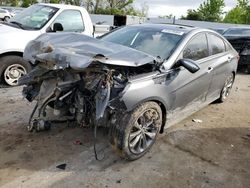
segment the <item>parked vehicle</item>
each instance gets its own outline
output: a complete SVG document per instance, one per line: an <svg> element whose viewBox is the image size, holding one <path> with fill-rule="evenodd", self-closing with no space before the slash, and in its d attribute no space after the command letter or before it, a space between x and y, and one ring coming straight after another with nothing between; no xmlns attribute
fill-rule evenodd
<svg viewBox="0 0 250 188"><path fill-rule="evenodd" d="M236 27L238 28L231 28L227 30L223 33L224 37L227 39L240 55L239 67L247 68L248 73L250 73L250 27L246 28L240 27Z"/></svg>
<svg viewBox="0 0 250 188"><path fill-rule="evenodd" d="M7 21L12 17L12 15L8 10L0 8L0 20Z"/></svg>
<svg viewBox="0 0 250 188"><path fill-rule="evenodd" d="M37 101L29 122L28 131L50 129L51 122L46 115L48 106L53 108L54 115L61 120L74 121L81 125L94 126L95 130L99 126L109 127L110 141L124 158L132 160L142 157L153 145L159 132L163 132L164 129L208 104L216 100L223 102L227 99L233 84L238 62L238 54L224 37L216 32L209 30L176 25L169 25L148 24L123 27L115 30L97 39L78 34L51 33L42 35L28 44L24 53L24 58L35 66L34 70L19 79L19 84L24 85L23 94L28 101Z"/></svg>
<svg viewBox="0 0 250 188"><path fill-rule="evenodd" d="M219 34L223 34L226 30L225 28L213 28L215 29L210 28L213 30L219 33Z"/></svg>
<svg viewBox="0 0 250 188"><path fill-rule="evenodd" d="M40 3L31 6L10 19L9 22L4 22L0 23L0 77L1 81L7 84L12 86L17 85L17 80L23 75L30 71L33 66L22 59L24 49L28 42L34 39L43 33L54 32L78 32L87 35L91 36L93 33L93 26L91 20L87 11L82 7L68 5L56 4L46 4Z"/></svg>
<svg viewBox="0 0 250 188"><path fill-rule="evenodd" d="M11 13L13 16L14 16L20 13L25 9L23 8L16 8L12 10Z"/></svg>

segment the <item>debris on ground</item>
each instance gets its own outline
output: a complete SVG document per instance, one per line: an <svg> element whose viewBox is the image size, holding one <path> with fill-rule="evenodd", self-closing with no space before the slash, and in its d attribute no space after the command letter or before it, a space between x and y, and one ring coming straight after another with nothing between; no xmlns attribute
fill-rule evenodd
<svg viewBox="0 0 250 188"><path fill-rule="evenodd" d="M67 165L66 163L62 163L64 164L57 165L56 168L63 170L65 170Z"/></svg>
<svg viewBox="0 0 250 188"><path fill-rule="evenodd" d="M82 145L82 142L80 140L76 140L72 143L75 145Z"/></svg>
<svg viewBox="0 0 250 188"><path fill-rule="evenodd" d="M250 141L250 135L248 134L245 136L240 137L242 138L242 139Z"/></svg>
<svg viewBox="0 0 250 188"><path fill-rule="evenodd" d="M203 121L199 119L192 119L193 122L198 123L202 123Z"/></svg>
<svg viewBox="0 0 250 188"><path fill-rule="evenodd" d="M115 182L120 184L121 183L121 179L120 179Z"/></svg>

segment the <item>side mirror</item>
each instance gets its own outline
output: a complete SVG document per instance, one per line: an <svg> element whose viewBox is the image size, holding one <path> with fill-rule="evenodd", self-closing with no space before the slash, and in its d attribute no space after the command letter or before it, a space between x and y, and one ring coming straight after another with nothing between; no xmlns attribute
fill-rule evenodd
<svg viewBox="0 0 250 188"><path fill-rule="evenodd" d="M188 70L189 72L194 73L198 71L199 69L200 71L200 69L199 65L194 62L193 60L189 59L181 59L177 61L176 65L178 66L182 66Z"/></svg>
<svg viewBox="0 0 250 188"><path fill-rule="evenodd" d="M63 31L63 27L61 23L54 23L53 26L53 32L62 31Z"/></svg>

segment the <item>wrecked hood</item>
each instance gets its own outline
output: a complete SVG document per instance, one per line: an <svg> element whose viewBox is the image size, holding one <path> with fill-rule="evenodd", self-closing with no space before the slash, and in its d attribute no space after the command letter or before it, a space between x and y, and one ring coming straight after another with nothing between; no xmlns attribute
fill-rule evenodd
<svg viewBox="0 0 250 188"><path fill-rule="evenodd" d="M136 50L128 47L113 43L104 41L80 34L74 33L51 33L47 34L43 34L36 39L30 42L26 47L24 53L24 59L29 61L34 64L36 60L41 62L52 63L54 67L53 68L63 69L67 67L70 67L74 69L79 70L86 68L90 63L94 61L98 61L105 64L136 67L149 63L153 63L154 57L145 53Z"/></svg>

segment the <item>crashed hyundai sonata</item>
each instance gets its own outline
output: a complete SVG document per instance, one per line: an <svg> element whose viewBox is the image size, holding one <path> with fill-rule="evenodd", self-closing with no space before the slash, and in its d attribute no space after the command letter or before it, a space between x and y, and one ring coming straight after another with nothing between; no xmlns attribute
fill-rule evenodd
<svg viewBox="0 0 250 188"><path fill-rule="evenodd" d="M216 100L223 102L227 99L233 84L237 67L238 54L226 40L219 34L209 30L178 25L172 25L145 24L124 27L111 32L98 39L74 33L56 33L44 34L29 43L24 51L24 58L34 64L34 69L28 74L19 79L19 84L24 85L23 94L29 101L37 101L36 105L31 115L28 127L28 131L49 129L53 119L69 121L73 121L80 125L94 127L95 132L97 127L104 126L109 128L109 138L111 143L121 156L130 160L134 160L143 156L155 142L157 135L170 126L210 103ZM47 115L48 109L53 109L53 118Z"/></svg>

